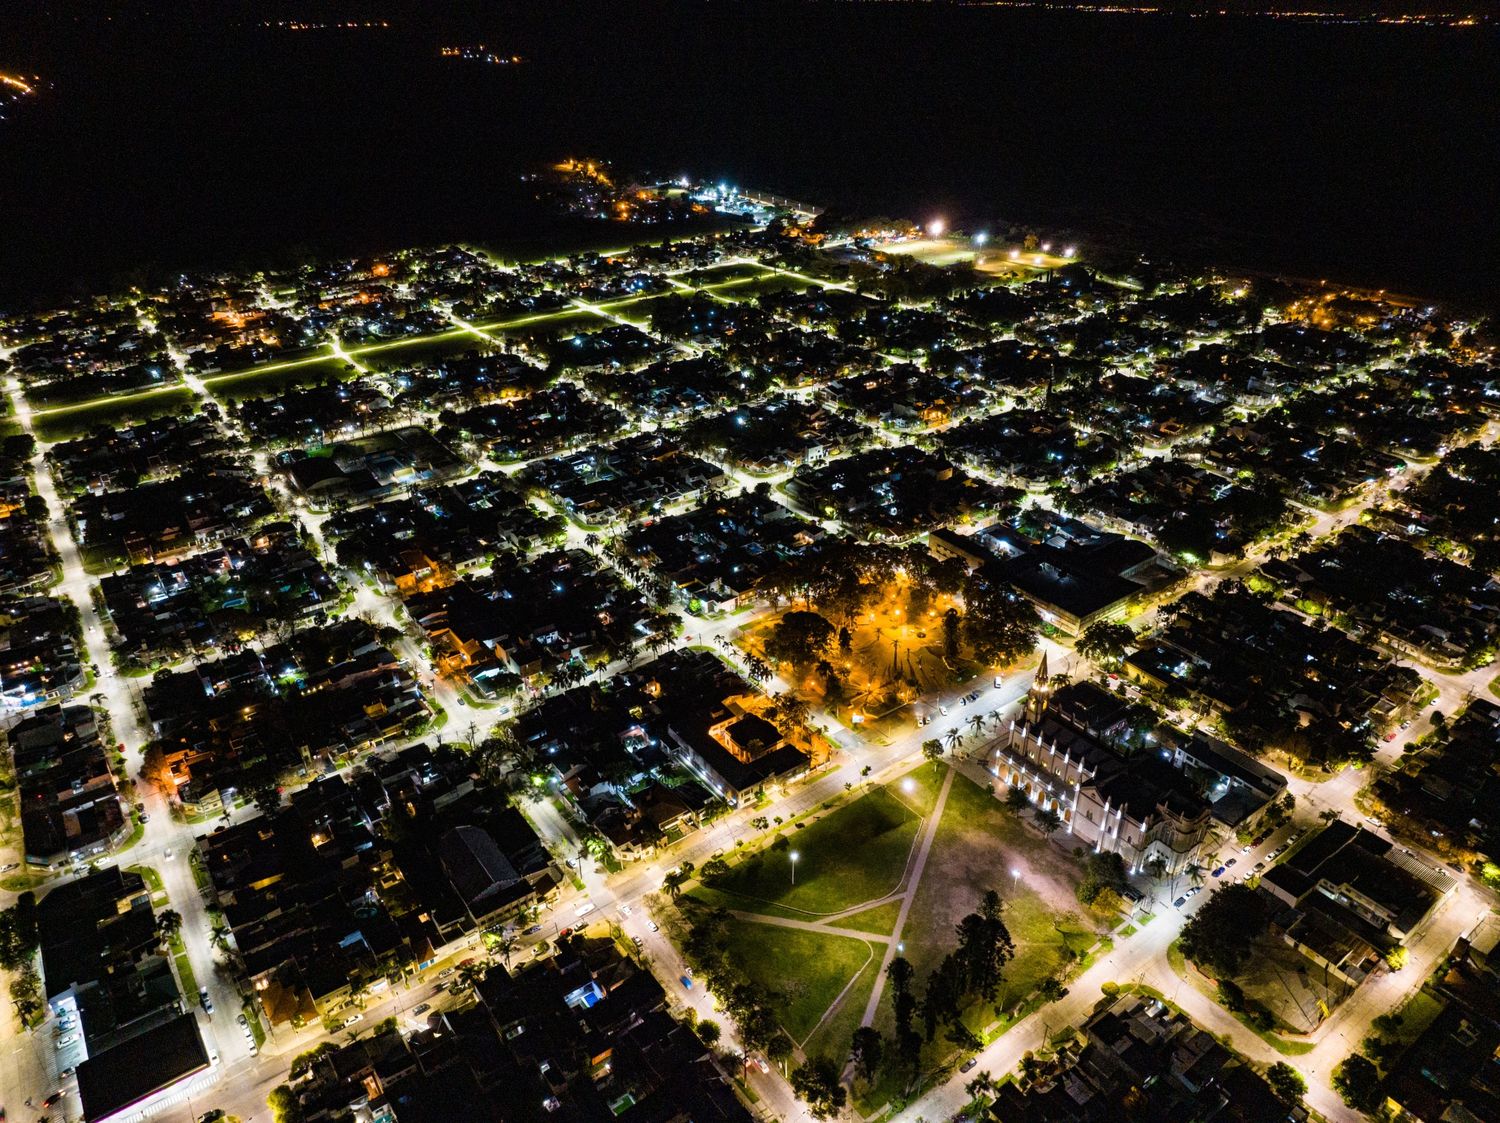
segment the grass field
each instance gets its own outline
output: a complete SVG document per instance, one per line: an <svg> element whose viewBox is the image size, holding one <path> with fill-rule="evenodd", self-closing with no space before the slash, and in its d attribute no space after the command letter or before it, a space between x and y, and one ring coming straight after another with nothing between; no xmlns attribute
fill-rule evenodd
<svg viewBox="0 0 1500 1123"><path fill-rule="evenodd" d="M234 402L247 399L276 396L294 388L316 385L332 380L337 381L353 377L355 372L349 371L344 360L325 356L310 362L275 367L267 371L230 374L204 380L209 391L217 400Z"/></svg>
<svg viewBox="0 0 1500 1123"><path fill-rule="evenodd" d="M994 888L1004 901L1003 918L1016 948L996 1004L973 1001L964 1014L965 1025L980 1035L997 1020L997 1010L1017 1006L1046 978L1060 972L1098 938L1095 924L1080 913L1074 892L1079 870L1069 857L1038 837L986 790L961 775L956 776L901 938L916 974L918 994L924 991L929 974L956 945L955 926L965 915L978 909L984 892ZM941 1034L924 1049L923 1062L928 1072L953 1062L958 1051ZM899 1082L886 1077L859 1098L866 1111L901 1096ZM892 1028L890 1003L882 1000L874 1022L887 1035ZM930 765L916 771L931 772Z"/></svg>
<svg viewBox="0 0 1500 1123"><path fill-rule="evenodd" d="M916 843L935 810L949 768L924 764L892 783L860 795L799 831L785 832L791 848L749 855L710 887L698 886L688 896L747 915L730 923L728 960L775 995L782 1026L809 1056L826 1055L842 1062L875 985L887 943L877 937L898 938L915 971L920 996L933 969L956 947L956 924L978 908L985 891L995 889L1004 901L1004 919L1016 948L996 1004L974 1001L965 1013L965 1023L981 1035L1028 998L1045 978L1059 975L1099 939L1099 924L1083 915L1074 893L1080 871L1069 855L1041 839L987 790L961 774L954 775L920 879L913 887L905 880ZM923 1052L928 1072L953 1062L956 1049L940 1035ZM756 914L872 934L869 941L845 934L775 925L752 919ZM899 1080L869 1088L859 1106L865 1112L900 1097ZM889 1003L882 998L875 1012L875 1025L888 1036L892 1028ZM895 930L906 895L911 896L904 928ZM799 854L796 886L791 885L791 849Z"/></svg>
<svg viewBox="0 0 1500 1123"><path fill-rule="evenodd" d="M1079 911L1074 893L1078 872L1074 863L1023 826L1021 820L981 787L961 776L956 778L903 937L918 978L923 979L952 948L954 927L964 915L976 910L985 891L995 889L1005 903L1004 919L1016 947L1016 955L1008 967L999 1005L1014 1004L1097 939L1097 927ZM991 1011L972 1019L971 1028L981 1029L992 1020Z"/></svg>
<svg viewBox="0 0 1500 1123"><path fill-rule="evenodd" d="M186 386L174 386L166 389L121 398L117 400L107 399L94 404L34 414L32 420L33 431L39 439L47 441L67 440L86 434L100 427L116 428L130 423L168 415L187 415L194 411L195 394Z"/></svg>
<svg viewBox="0 0 1500 1123"><path fill-rule="evenodd" d="M398 340L377 342L366 348L349 348L358 361L374 369L400 369L435 365L441 360L471 352L492 352L496 345L482 336L459 330L454 333L423 338L419 341Z"/></svg>
<svg viewBox="0 0 1500 1123"><path fill-rule="evenodd" d="M880 953L876 945L859 940L748 922L731 926L728 952L731 960L751 979L781 997L778 1009L784 1030L799 1044L809 1038L831 1004L858 973L878 967Z"/></svg>
<svg viewBox="0 0 1500 1123"><path fill-rule="evenodd" d="M902 903L901 899L896 899L841 919L837 922L840 927L881 935L890 935L894 929Z"/></svg>
<svg viewBox="0 0 1500 1123"><path fill-rule="evenodd" d="M792 849L779 852L767 849L745 859L715 884L713 896L731 907L755 911L768 904L810 918L825 916L885 897L899 886L920 820L910 807L888 789L878 788L802 830L788 834ZM797 852L796 882L793 886L791 852Z"/></svg>

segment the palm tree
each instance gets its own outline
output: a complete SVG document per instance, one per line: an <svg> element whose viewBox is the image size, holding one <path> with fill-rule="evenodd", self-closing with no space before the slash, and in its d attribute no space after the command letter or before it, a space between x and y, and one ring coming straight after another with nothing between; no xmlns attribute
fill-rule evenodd
<svg viewBox="0 0 1500 1123"><path fill-rule="evenodd" d="M1033 810L1033 816L1038 825L1042 828L1044 836L1050 836L1062 823L1061 817L1055 809L1038 805Z"/></svg>
<svg viewBox="0 0 1500 1123"><path fill-rule="evenodd" d="M949 749L956 749L962 742L964 736L959 727L955 726L949 728L943 735L943 740Z"/></svg>
<svg viewBox="0 0 1500 1123"><path fill-rule="evenodd" d="M1153 887L1158 887L1166 872L1167 864L1164 858L1158 854L1149 859L1146 865L1146 869L1153 882Z"/></svg>
<svg viewBox="0 0 1500 1123"><path fill-rule="evenodd" d="M516 938L506 929L500 936L494 945L500 956L503 965L508 969L510 958L517 945Z"/></svg>
<svg viewBox="0 0 1500 1123"><path fill-rule="evenodd" d="M165 909L156 916L156 929L163 942L167 942L173 939L181 930L183 919L180 913L172 909Z"/></svg>
<svg viewBox="0 0 1500 1123"><path fill-rule="evenodd" d="M996 1084L988 1071L981 1071L965 1085L965 1090L972 1100L995 1090Z"/></svg>
<svg viewBox="0 0 1500 1123"><path fill-rule="evenodd" d="M973 734L977 738L981 736L986 719L986 715L979 713L975 713L967 720L970 726Z"/></svg>
<svg viewBox="0 0 1500 1123"><path fill-rule="evenodd" d="M1200 863L1195 860L1189 863L1185 866L1183 871L1194 885L1201 885L1205 878L1205 867Z"/></svg>

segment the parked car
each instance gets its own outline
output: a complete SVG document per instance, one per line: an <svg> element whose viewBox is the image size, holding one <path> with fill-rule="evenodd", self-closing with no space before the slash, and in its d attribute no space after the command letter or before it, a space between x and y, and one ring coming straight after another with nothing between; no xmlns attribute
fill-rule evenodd
<svg viewBox="0 0 1500 1123"><path fill-rule="evenodd" d="M1181 908L1186 902L1187 898L1185 894L1184 896L1179 896L1173 903L1174 907Z"/></svg>
<svg viewBox="0 0 1500 1123"><path fill-rule="evenodd" d="M972 1070L977 1064L977 1057L969 1057L960 1067L960 1072L966 1073Z"/></svg>
<svg viewBox="0 0 1500 1123"><path fill-rule="evenodd" d="M216 1123L224 1118L226 1114L225 1109L216 1108L202 1114L198 1119L198 1123Z"/></svg>
<svg viewBox="0 0 1500 1123"><path fill-rule="evenodd" d="M78 1038L76 1033L66 1033L59 1037L55 1043L55 1047L60 1050L76 1042Z"/></svg>
<svg viewBox="0 0 1500 1123"><path fill-rule="evenodd" d="M693 987L693 980L687 975L680 976L680 981L684 988L691 990Z"/></svg>
<svg viewBox="0 0 1500 1123"><path fill-rule="evenodd" d="M769 1074L770 1067L766 1060L762 1057L757 1057L752 1061L762 1074Z"/></svg>
<svg viewBox="0 0 1500 1123"><path fill-rule="evenodd" d="M344 1019L342 1024L346 1027L353 1025L363 1020L363 1013L353 1013Z"/></svg>
<svg viewBox="0 0 1500 1123"><path fill-rule="evenodd" d="M1219 878L1224 874L1226 867L1221 865L1214 869L1210 875L1214 878Z"/></svg>
<svg viewBox="0 0 1500 1123"><path fill-rule="evenodd" d="M1224 864L1226 868L1236 865L1237 861L1237 857L1230 857Z"/></svg>
<svg viewBox="0 0 1500 1123"><path fill-rule="evenodd" d="M425 1002L415 1006L411 1012L413 1016L419 1016L428 1012L431 1008L430 1004Z"/></svg>

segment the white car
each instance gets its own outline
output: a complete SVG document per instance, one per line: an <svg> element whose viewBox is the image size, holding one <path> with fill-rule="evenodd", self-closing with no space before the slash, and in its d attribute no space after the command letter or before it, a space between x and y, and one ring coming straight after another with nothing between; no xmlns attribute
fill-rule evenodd
<svg viewBox="0 0 1500 1123"><path fill-rule="evenodd" d="M66 1033L59 1037L55 1043L55 1047L60 1050L76 1042L78 1038L76 1033Z"/></svg>
<svg viewBox="0 0 1500 1123"><path fill-rule="evenodd" d="M363 1020L364 1016L363 1013L354 1013L345 1018L342 1024L346 1027L351 1026Z"/></svg>

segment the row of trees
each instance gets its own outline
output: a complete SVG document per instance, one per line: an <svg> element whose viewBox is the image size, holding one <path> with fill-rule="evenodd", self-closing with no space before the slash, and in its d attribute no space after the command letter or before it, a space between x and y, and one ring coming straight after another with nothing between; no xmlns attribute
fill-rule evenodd
<svg viewBox="0 0 1500 1123"><path fill-rule="evenodd" d="M23 1024L30 1024L43 1010L41 979L35 967L35 956L39 946L35 894L29 892L21 894L15 905L0 912L0 968L16 973L9 987L10 998L17 1016Z"/></svg>
<svg viewBox="0 0 1500 1123"><path fill-rule="evenodd" d="M1001 916L1002 901L994 890L985 893L978 910L965 916L954 929L958 945L929 974L922 995L916 994L916 971L906 957L896 957L886 970L894 1027L889 1042L872 1026L861 1026L852 1037L850 1055L856 1076L870 1084L891 1065L909 1087L921 1071L922 1046L935 1040L941 1028L947 1040L964 1049L977 1049L982 1043L962 1019L965 1012L976 1000L992 1004L998 1000L1005 969L1015 954L1014 943Z"/></svg>

